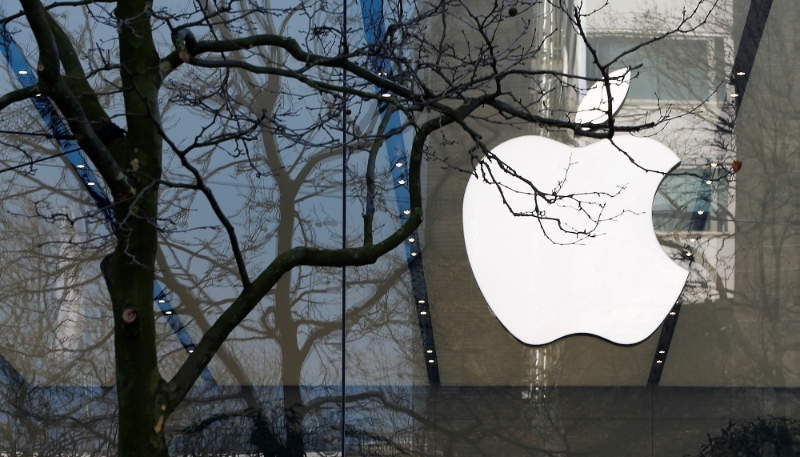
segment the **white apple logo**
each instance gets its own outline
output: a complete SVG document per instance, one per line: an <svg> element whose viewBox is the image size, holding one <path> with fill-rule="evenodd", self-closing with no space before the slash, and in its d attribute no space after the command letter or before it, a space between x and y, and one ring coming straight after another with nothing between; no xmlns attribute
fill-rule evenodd
<svg viewBox="0 0 800 457"><path fill-rule="evenodd" d="M656 330L677 300L689 273L671 261L659 246L652 224L652 201L664 174L681 163L674 152L655 140L616 135L613 143L604 140L582 148L575 148L543 137L525 136L512 139L497 146L492 153L523 179L514 176L494 161L484 161L466 187L463 206L463 224L468 258L481 291L498 319L518 340L531 345L545 344L570 334L593 334L618 344L634 344L642 341ZM544 196L535 196L530 185L547 194L573 197L560 200L558 204L546 204ZM538 204L546 219L511 214L533 214Z"/></svg>

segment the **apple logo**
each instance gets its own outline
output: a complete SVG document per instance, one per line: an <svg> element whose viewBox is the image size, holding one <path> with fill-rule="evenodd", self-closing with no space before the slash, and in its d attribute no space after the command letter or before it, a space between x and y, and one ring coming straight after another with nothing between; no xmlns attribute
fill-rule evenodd
<svg viewBox="0 0 800 457"><path fill-rule="evenodd" d="M673 151L653 139L616 135L613 141L603 140L585 147L576 148L540 136L523 136L506 141L491 151L498 160L483 160L466 187L463 204L463 228L469 261L480 289L495 315L511 334L524 343L539 346L571 334L591 334L619 344L633 344L643 341L657 329L679 297L689 272L675 264L662 250L656 238L652 223L652 201L665 174L681 163Z"/></svg>

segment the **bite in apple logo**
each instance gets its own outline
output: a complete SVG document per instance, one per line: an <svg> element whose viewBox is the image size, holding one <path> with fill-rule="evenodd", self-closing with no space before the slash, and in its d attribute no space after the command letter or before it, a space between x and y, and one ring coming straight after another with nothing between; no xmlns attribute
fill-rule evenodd
<svg viewBox="0 0 800 457"><path fill-rule="evenodd" d="M657 329L682 291L689 272L672 262L659 246L652 223L652 201L664 175L680 163L675 153L656 140L616 135L613 141L603 140L586 147L576 148L542 137L522 136L500 144L491 151L501 162L485 160L468 183L463 201L463 227L469 261L481 291L497 318L518 339L527 344L542 345L571 334L593 334L618 344L633 344L643 341Z"/></svg>

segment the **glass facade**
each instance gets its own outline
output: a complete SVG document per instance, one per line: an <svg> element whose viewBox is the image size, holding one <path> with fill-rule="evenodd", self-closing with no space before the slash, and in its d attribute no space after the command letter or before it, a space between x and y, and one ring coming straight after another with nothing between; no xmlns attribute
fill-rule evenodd
<svg viewBox="0 0 800 457"><path fill-rule="evenodd" d="M155 5L150 14L165 81L159 96L159 135L165 138L157 217L148 220L157 230L153 300L158 370L166 381L177 375L243 293L243 271L255 279L279 254L305 247L333 250L361 246L371 236L377 245L416 217L414 185L421 189L422 223L367 265L300 265L283 275L232 330L173 414L157 423L172 455L363 456L569 456L800 455L800 252L798 126L800 114L794 83L800 81L799 4L766 0L610 0L383 2L368 0L300 4L271 0L258 5ZM464 239L463 191L479 164L501 142L524 135L544 136L577 148L603 141L613 126L574 125L575 113L588 88L608 72L631 67L631 89L613 124L614 134L654 138L675 152L682 163L665 176L653 201L652 226L664 254L690 273L682 294L656 330L640 344L619 345L589 334L569 335L538 347L519 342L499 321L473 276ZM112 202L121 199L105 181L58 98L31 93L12 104L0 98L0 235L0 455L116 455L121 427L115 352L120 330L102 263L120 242ZM48 10L70 37L86 77L111 121L130 131L119 64L118 24L104 2ZM14 1L1 6L3 49L0 95L36 85L37 35ZM288 47L243 44L206 57L174 55L185 63L172 69L165 58L181 43L192 54L190 38L169 32L181 22L203 43L269 33L293 38L301 49L333 60L306 63ZM462 101L495 91L503 97L477 105L462 122L441 122L419 146L415 134L440 113L452 113ZM344 24L353 65L344 75L336 62ZM619 245L619 263L637 246ZM104 142L118 133L94 128ZM559 267L559 259L529 259ZM559 189L540 189L543 201Z"/></svg>

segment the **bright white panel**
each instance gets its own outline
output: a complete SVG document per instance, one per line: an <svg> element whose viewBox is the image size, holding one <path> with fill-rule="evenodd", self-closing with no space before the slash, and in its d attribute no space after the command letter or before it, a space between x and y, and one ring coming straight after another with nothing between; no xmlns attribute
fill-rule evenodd
<svg viewBox="0 0 800 457"><path fill-rule="evenodd" d="M619 344L634 344L642 341L656 330L676 301L689 273L671 261L661 248L654 233L651 214L654 195L664 175L680 162L670 149L652 139L618 136L613 140L625 153L606 140L581 148L574 148L539 136L524 136L502 143L493 150L494 154L540 190L551 194L562 185L558 195L575 194L585 212L577 211L578 202L564 199L560 205L548 205L539 197L538 205L550 217L559 219L564 227L592 232L593 237L580 237L559 230L557 222L513 215L503 203L497 185L483 181L491 178L479 169L466 188L463 207L463 225L469 261L483 295L499 320L515 337L527 344L542 345L571 334L593 334ZM496 162L487 165L515 212L532 211L538 202L524 182L501 170Z"/></svg>

